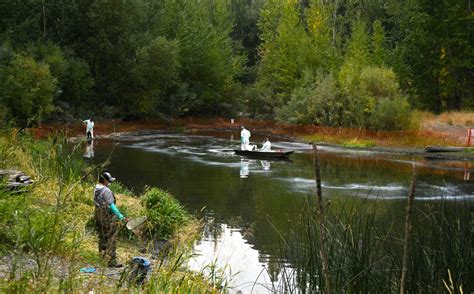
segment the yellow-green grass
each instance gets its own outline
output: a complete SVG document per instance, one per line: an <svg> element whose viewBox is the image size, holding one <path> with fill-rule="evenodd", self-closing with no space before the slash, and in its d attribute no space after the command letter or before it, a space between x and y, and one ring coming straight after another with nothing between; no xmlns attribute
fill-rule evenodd
<svg viewBox="0 0 474 294"><path fill-rule="evenodd" d="M51 292L77 290L86 291L111 292L116 287L134 287L129 285L121 284L117 279L99 274L93 275L80 275L79 268L93 266L100 269L105 267L105 262L98 254L98 243L93 221L94 207L93 203L94 177L94 167L81 164L82 159L70 154L60 138L42 141L37 141L14 132L0 134L0 160L2 168L19 169L35 179L35 184L21 194L2 193L0 199L1 229L8 232L0 236L7 238L1 248L3 256L25 256L42 265L41 269L30 269L19 278L11 278L0 281L0 289L9 292ZM149 292L218 292L217 288L206 280L203 274L189 272L185 266L187 260L191 255L192 245L200 234L200 223L196 220L192 220L183 226L170 238L166 256L155 262L151 280L145 287ZM144 255L138 250L146 245L133 235L129 238L120 237L117 246L118 260L124 262L129 261L133 256ZM126 208L129 218L145 214L145 209L141 204L140 198L130 193L117 195L118 206ZM66 264L67 272L66 278L57 275L57 262Z"/></svg>

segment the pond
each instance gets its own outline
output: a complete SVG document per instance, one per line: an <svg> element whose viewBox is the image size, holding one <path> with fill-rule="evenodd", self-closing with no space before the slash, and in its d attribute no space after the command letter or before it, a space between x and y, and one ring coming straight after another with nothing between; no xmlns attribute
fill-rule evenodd
<svg viewBox="0 0 474 294"><path fill-rule="evenodd" d="M110 156L110 171L121 182L138 193L146 186L156 186L170 192L190 211L205 221L203 236L194 246L198 256L189 263L191 268L201 270L210 264L223 271L233 289L237 291L260 293L280 289L284 283L296 283L296 277L291 274L296 266L280 252L289 231L296 230L301 226L300 219L304 206L315 197L316 185L310 145L285 141L270 137L274 149L296 150L287 161L274 161L244 158L233 154L231 149L239 147L239 132L199 132L171 134L150 131L124 135L112 140L100 140L95 142L94 149L95 160L103 161ZM414 159L417 175L416 206L435 209L460 203L472 210L474 206L474 185L470 175L471 163L434 161L407 156L324 147L319 147L323 197L334 201L354 200L361 210L369 201L403 220L412 174ZM260 143L264 138L254 134L250 141Z"/></svg>

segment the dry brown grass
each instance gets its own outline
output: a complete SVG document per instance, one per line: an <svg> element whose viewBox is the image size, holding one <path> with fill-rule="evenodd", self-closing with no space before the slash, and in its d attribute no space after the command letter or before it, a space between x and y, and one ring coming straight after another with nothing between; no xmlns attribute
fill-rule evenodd
<svg viewBox="0 0 474 294"><path fill-rule="evenodd" d="M420 116L422 116L424 123L438 123L445 124L451 126L469 127L474 128L474 112L461 111L459 112L447 112L436 115L426 112L418 112Z"/></svg>

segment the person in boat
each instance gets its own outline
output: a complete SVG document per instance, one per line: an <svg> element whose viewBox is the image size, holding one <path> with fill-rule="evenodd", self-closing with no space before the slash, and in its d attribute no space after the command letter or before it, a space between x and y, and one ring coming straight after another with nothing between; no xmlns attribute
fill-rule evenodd
<svg viewBox="0 0 474 294"><path fill-rule="evenodd" d="M248 148L251 148L249 138L250 140L251 135L250 131L248 131L243 125L241 128L241 150L251 150Z"/></svg>
<svg viewBox="0 0 474 294"><path fill-rule="evenodd" d="M116 179L108 172L102 172L99 178L99 183L96 185L94 193L95 219L99 237L98 242L99 252L102 257L108 259L108 267L122 267L122 264L117 262L116 253L116 242L119 230L118 227L117 220L128 222L128 220L119 210L116 205L116 199L114 194L108 186Z"/></svg>
<svg viewBox="0 0 474 294"><path fill-rule="evenodd" d="M260 150L261 151L266 152L270 152L271 150L271 143L267 137L264 141L264 143Z"/></svg>
<svg viewBox="0 0 474 294"><path fill-rule="evenodd" d="M94 137L93 130L94 126L94 122L92 118L90 118L88 119L83 121L84 124L86 124L86 135L88 140L92 140Z"/></svg>

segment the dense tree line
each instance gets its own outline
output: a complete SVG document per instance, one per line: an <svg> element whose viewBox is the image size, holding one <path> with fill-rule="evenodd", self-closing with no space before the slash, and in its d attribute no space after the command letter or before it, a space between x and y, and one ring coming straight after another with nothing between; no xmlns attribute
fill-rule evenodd
<svg viewBox="0 0 474 294"><path fill-rule="evenodd" d="M474 105L474 86L472 24L473 17L470 0L429 1L425 0L194 0L106 0L100 1L84 0L0 1L0 121L27 127L46 119L72 119L87 114L102 117L136 118L243 114L255 117L272 117L287 122L386 129L402 129L409 126L411 109L418 108L438 112L447 110L472 109Z"/></svg>

